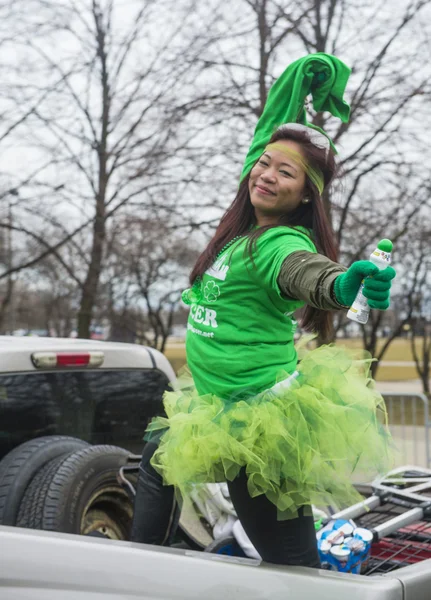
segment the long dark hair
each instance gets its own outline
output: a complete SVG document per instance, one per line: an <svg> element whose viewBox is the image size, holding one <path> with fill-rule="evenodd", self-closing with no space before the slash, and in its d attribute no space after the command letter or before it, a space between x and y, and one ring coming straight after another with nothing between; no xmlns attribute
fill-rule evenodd
<svg viewBox="0 0 431 600"><path fill-rule="evenodd" d="M249 238L246 249L251 257L256 247L256 240L270 228L282 225L293 227L301 226L311 230L311 236L318 252L336 262L338 253L334 235L325 212L321 196L317 188L306 175L304 195L311 200L307 203L302 203L293 211L279 217L279 222L275 225L262 226L250 232L251 227L257 223L249 192L249 173L242 181L239 187L238 192L233 202L221 219L214 236L198 259L190 275L190 281L192 285L213 264L218 254L228 242L237 236L245 235ZM334 153L330 149L326 156L325 150L311 143L306 132L280 127L272 136L269 143L285 140L290 140L300 144L306 160L313 167L318 169L323 173L325 189L331 184L336 172L336 165ZM317 332L322 339L327 339L331 329L331 320L329 312L306 306L301 321L301 325L305 330Z"/></svg>

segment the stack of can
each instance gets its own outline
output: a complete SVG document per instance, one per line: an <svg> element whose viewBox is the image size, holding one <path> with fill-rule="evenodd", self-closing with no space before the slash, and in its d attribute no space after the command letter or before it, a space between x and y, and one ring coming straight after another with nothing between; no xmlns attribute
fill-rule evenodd
<svg viewBox="0 0 431 600"><path fill-rule="evenodd" d="M364 569L369 558L373 536L372 532L364 528L357 528L349 521L339 519L334 521L320 533L318 541L318 549L322 568L342 572L346 572L359 574Z"/></svg>

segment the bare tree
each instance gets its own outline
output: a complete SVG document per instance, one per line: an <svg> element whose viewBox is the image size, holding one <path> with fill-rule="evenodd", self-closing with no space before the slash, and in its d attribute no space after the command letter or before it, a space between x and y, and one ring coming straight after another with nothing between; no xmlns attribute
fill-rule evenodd
<svg viewBox="0 0 431 600"><path fill-rule="evenodd" d="M172 327L175 313L179 307L182 291L188 284L188 273L198 253L191 239L176 228L166 222L154 219L141 219L125 217L118 221L109 244L109 254L108 267L104 276L109 295L109 301L111 324L122 329L122 340L129 335L142 343L156 347L163 352Z"/></svg>
<svg viewBox="0 0 431 600"><path fill-rule="evenodd" d="M0 264L5 265L6 269L10 269L12 266L13 255L12 236L12 208L10 203L8 203L7 217L6 217L9 228L1 230ZM4 283L2 281L2 286L0 300L0 331L3 330L8 308L12 299L14 280L11 272Z"/></svg>
<svg viewBox="0 0 431 600"><path fill-rule="evenodd" d="M409 230L418 211L428 209L429 187L420 154L427 149L428 111L424 109L430 93L428 57L429 0L408 0L388 9L383 1L377 4L362 0L306 0L300 4L281 0L242 0L227 7L216 0L205 3L165 0L121 3L117 0L27 0L32 7L28 28L21 27L23 62L32 69L23 88L23 106L32 106L25 122L34 155L37 183L23 185L19 204L14 211L13 234L39 242L30 258L24 255L0 275L4 279L21 270L30 269L49 255L60 263L63 274L80 290L79 335L87 338L98 295L110 236L116 232L116 220L131 214L141 220L175 218L178 227L203 230L210 236L222 211L234 196L241 166L255 126L265 104L269 88L287 64L309 52L333 52L354 68L346 94L352 108L350 124L340 124L326 114L316 113L309 107L309 118L329 132L339 148L345 184L324 199L346 262L363 257L380 236L401 240ZM135 289L128 279L131 288L123 290L123 298L132 297ZM115 307L118 284L111 293L111 307ZM122 303L126 314L133 310ZM1 229L12 229L5 221Z"/></svg>
<svg viewBox="0 0 431 600"><path fill-rule="evenodd" d="M193 28L194 2L186 0L178 7L172 0L148 1L121 3L116 0L69 0L65 2L35 2L55 24L53 30L26 40L35 73L31 88L50 89L47 99L33 112L40 126L33 119L29 125L29 132L39 152L43 150L51 158L44 177L40 174L39 181L51 186L49 200L39 213L44 222L54 216L62 223L66 214L76 226L57 233L56 243L46 241L45 255L56 252L57 258L62 255L62 247L83 230L90 231L85 261L74 277L81 287L81 298L78 316L78 336L88 337L103 264L108 222L129 203L136 201L141 208L152 208L160 191L182 180L184 171L179 162L193 128L190 123L182 127L192 107L185 108L183 98L189 96L193 79L192 58L199 50L202 33ZM171 195L170 203L178 208L178 199ZM181 60L185 51L191 60Z"/></svg>
<svg viewBox="0 0 431 600"><path fill-rule="evenodd" d="M430 71L427 60L429 33L427 16L430 12L430 0L411 0L388 9L384 1L376 4L363 0L308 0L299 4L280 0L241 0L224 15L224 31L199 58L203 66L214 74L214 87L219 93L210 106L223 112L235 139L236 152L230 154L239 164L243 160L254 126L264 107L269 89L278 75L291 61L312 52L326 52L337 55L353 68L346 94L351 106L350 123L340 123L326 113L315 113L309 104L309 119L329 132L340 150L341 166L345 176L343 188L325 198L326 207L341 245L349 237L364 206L369 207L385 202L387 215L391 209L399 210L397 194L410 166L414 170L409 198L415 199L413 188L418 186L420 175L416 159L427 143L422 126L430 91ZM369 223L365 244L375 241L381 222L377 217L374 223ZM232 135L226 142L232 146Z"/></svg>
<svg viewBox="0 0 431 600"><path fill-rule="evenodd" d="M80 289L72 279L65 277L65 272L58 260L53 256L49 256L38 263L32 271L30 277L28 272L26 280L35 289L40 290L40 311L43 316L43 328L47 330L48 335L52 335L60 337L70 337L76 326L76 311L79 304L79 297Z"/></svg>
<svg viewBox="0 0 431 600"><path fill-rule="evenodd" d="M429 308L429 304L426 300L429 283L429 270L430 264L429 255L430 235L427 227L423 227L418 219L415 219L415 236L410 235L401 240L397 256L403 257L395 283L395 291L391 300L393 321L391 326L386 328L390 331L378 348L378 335L383 323L388 321L388 315L380 311L371 311L369 323L362 328L363 345L377 360L372 366L372 372L374 377L380 362L394 339L402 334L406 325L410 324L413 338L418 327L426 329L427 316L425 311Z"/></svg>
<svg viewBox="0 0 431 600"><path fill-rule="evenodd" d="M311 104L306 104L310 121L328 131L340 151L340 167L344 177L331 193L324 196L325 207L339 242L343 262L349 264L354 260L365 258L381 237L389 237L396 243L409 231L415 216L429 205L429 178L427 170L422 168L421 154L428 151L427 131L431 124L426 106L429 100L431 70L428 66L430 1L426 0L409 0L387 10L386 2L372 3L365 0L308 0L299 4L280 0L242 0L224 15L224 34L210 45L199 59L205 68L214 73L214 88L219 89L219 97L212 103L223 112L233 135L222 141L236 149L228 155L240 166L250 141L253 128L264 108L270 86L285 67L295 59L309 53L326 52L342 58L353 69L345 95L351 106L350 123L340 123L328 113L316 113ZM374 315L363 335L365 347L375 352L382 315ZM379 355L380 359L403 323L398 323ZM227 197L234 196L236 180L232 176L232 191Z"/></svg>
<svg viewBox="0 0 431 600"><path fill-rule="evenodd" d="M14 168L14 147L26 121L34 115L37 109L49 93L46 89L41 93L32 95L27 101L23 101L21 80L20 76L21 68L16 59L15 51L26 31L26 25L20 18L20 10L17 10L17 3L10 0L0 0L0 48L2 52L2 62L0 67L1 77L0 136L0 147L2 151L2 165L0 172L0 263L3 273L0 272L0 330L4 330L9 308L12 300L15 281L14 273L15 243L13 236L14 221L13 208L21 186L32 178L33 173L29 173L26 178L22 177L20 172Z"/></svg>
<svg viewBox="0 0 431 600"><path fill-rule="evenodd" d="M429 254L430 240L430 232L426 231L418 236L420 245L422 252L418 261L417 270L420 275L418 283L414 293L409 293L407 297L409 302L412 306L412 310L410 316L410 335L412 352L417 371L422 383L424 393L430 397L431 353L431 285L430 272L431 262Z"/></svg>
<svg viewBox="0 0 431 600"><path fill-rule="evenodd" d="M417 371L420 377L423 387L423 391L429 398L431 393L430 390L431 363L431 326L430 317L426 318L422 317L413 319L411 333L411 344L412 352ZM418 335L422 338L420 342L418 339Z"/></svg>

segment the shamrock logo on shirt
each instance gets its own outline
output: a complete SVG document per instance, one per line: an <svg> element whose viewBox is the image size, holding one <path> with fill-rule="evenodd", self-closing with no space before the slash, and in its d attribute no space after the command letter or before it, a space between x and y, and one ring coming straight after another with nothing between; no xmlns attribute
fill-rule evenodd
<svg viewBox="0 0 431 600"><path fill-rule="evenodd" d="M213 281L210 281L205 285L204 290L204 295L205 299L209 302L215 302L220 294L220 289L218 285Z"/></svg>

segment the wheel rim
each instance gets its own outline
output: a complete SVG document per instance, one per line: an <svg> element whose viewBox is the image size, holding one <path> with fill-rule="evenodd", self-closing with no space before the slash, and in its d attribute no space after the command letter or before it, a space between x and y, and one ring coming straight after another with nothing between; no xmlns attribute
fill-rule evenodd
<svg viewBox="0 0 431 600"><path fill-rule="evenodd" d="M119 486L104 487L93 492L84 509L81 520L80 533L86 535L97 532L111 539L120 540L124 540L128 539L133 515L133 508L127 495Z"/></svg>

